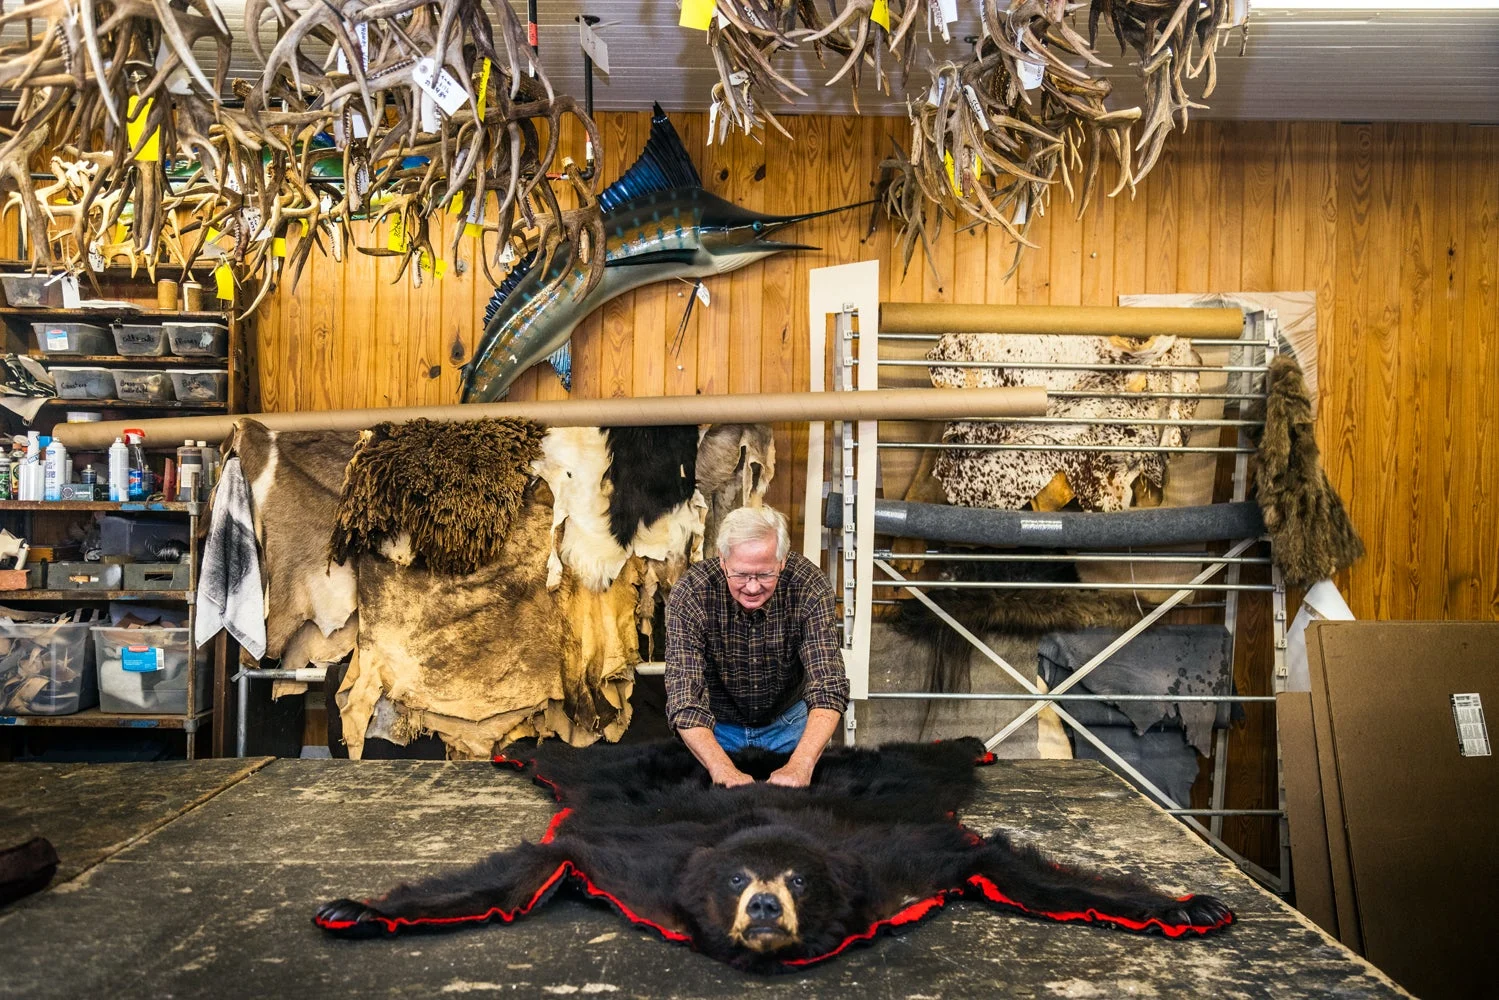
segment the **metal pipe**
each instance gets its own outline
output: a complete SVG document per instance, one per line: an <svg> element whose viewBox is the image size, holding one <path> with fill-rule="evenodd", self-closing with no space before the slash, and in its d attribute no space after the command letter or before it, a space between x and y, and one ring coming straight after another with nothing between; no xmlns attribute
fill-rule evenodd
<svg viewBox="0 0 1499 1000"><path fill-rule="evenodd" d="M1255 427L1264 425L1264 420L1228 419L1116 418L1097 418L1048 416L1038 417L983 418L968 422L983 423L997 422L1054 425L1139 426L1196 427Z"/></svg>
<svg viewBox="0 0 1499 1000"><path fill-rule="evenodd" d="M1228 809L1169 809L1165 811L1172 815L1178 815L1195 816L1199 815L1214 816L1278 816L1283 815L1282 811L1277 809Z"/></svg>
<svg viewBox="0 0 1499 1000"><path fill-rule="evenodd" d="M1186 337L1235 337L1243 332L1243 311L1239 309L994 305L882 302L880 306L880 330L901 333L949 333L958 332L1078 335L1117 335L1139 338L1165 334Z"/></svg>
<svg viewBox="0 0 1499 1000"><path fill-rule="evenodd" d="M1193 564L1203 562L1249 564L1269 564L1269 557L1229 557L1206 553L1102 553L1082 552L1075 554L1038 553L1034 554L1005 553L898 552L891 550L876 550L873 558L891 560L970 562L1153 562Z"/></svg>
<svg viewBox="0 0 1499 1000"><path fill-rule="evenodd" d="M232 677L231 681L237 682L242 679L259 680L291 680L303 682L324 682L326 678L326 668L310 668L295 669L256 669L246 668L242 669Z"/></svg>
<svg viewBox="0 0 1499 1000"><path fill-rule="evenodd" d="M942 589L1045 590L1113 590L1128 591L1139 590L1156 591L1160 590L1272 592L1275 588L1273 584L1188 583L1163 581L1147 581L1122 583L1057 581L1053 582L1021 581L998 581L874 580L874 586L880 587Z"/></svg>
<svg viewBox="0 0 1499 1000"><path fill-rule="evenodd" d="M1160 453L1253 454L1257 449L1249 447L1213 446L1073 445L1045 444L983 443L970 444L951 442L890 442L880 441L878 446L884 449L907 450L927 449L961 451L1081 452ZM77 426L103 426L97 424Z"/></svg>
<svg viewBox="0 0 1499 1000"><path fill-rule="evenodd" d="M970 692L966 693L904 692L869 692L870 699L907 700L1004 701L1045 701L1124 702L1243 703L1272 703L1276 700L1274 696L1231 695L1225 696L1154 694L1057 694L1021 692Z"/></svg>
<svg viewBox="0 0 1499 1000"><path fill-rule="evenodd" d="M1262 400L1267 398L1265 393L1167 392L1142 391L1128 393L1130 398L1187 399L1237 400ZM1047 390L1051 398L1075 399L1098 398L1118 398L1121 394L1114 392L1079 390Z"/></svg>
<svg viewBox="0 0 1499 1000"><path fill-rule="evenodd" d="M1097 371L1101 372L1132 371L1198 373L1226 372L1237 373L1262 373L1268 370L1267 366L1201 365L1097 364L1054 362L1023 362L893 359L882 359L878 363L884 367L1021 370Z"/></svg>

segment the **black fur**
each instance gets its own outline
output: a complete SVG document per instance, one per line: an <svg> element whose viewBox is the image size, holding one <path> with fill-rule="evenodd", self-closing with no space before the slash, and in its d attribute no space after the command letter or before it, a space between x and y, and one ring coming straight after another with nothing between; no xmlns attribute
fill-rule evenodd
<svg viewBox="0 0 1499 1000"><path fill-rule="evenodd" d="M1133 879L1093 874L1057 866L1032 849L1013 846L1002 832L983 840L954 819L975 788L974 762L985 751L977 740L893 745L876 750L830 750L819 765L810 790L785 789L762 782L786 757L750 751L734 758L758 783L731 790L711 787L702 768L678 742L608 748L607 754L546 744L529 765L538 782L552 787L567 810L550 843L528 844L493 855L471 869L398 887L375 901L336 900L320 908L314 922L337 935L361 937L518 918L569 881L588 895L608 899L633 919L739 968L757 972L790 971L838 953L854 936L865 936L916 900L976 899L1048 919L1093 922L1172 936L1205 934L1233 921L1227 906L1210 896L1175 898ZM765 951L756 916L735 940L731 933L741 894L749 898L746 880L780 878L797 924L796 937Z"/></svg>
<svg viewBox="0 0 1499 1000"><path fill-rule="evenodd" d="M698 429L696 425L651 427L604 427L611 453L611 462L605 477L613 488L610 500L610 532L622 547L628 548L641 524L648 525L673 508L690 499L694 493Z"/></svg>

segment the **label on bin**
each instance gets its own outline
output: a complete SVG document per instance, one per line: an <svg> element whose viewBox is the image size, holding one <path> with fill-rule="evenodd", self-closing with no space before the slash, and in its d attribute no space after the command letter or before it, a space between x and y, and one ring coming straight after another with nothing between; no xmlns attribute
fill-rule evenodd
<svg viewBox="0 0 1499 1000"><path fill-rule="evenodd" d="M121 649L121 661L123 670L127 672L154 672L163 669L164 665L163 649L159 647L137 646L126 646Z"/></svg>
<svg viewBox="0 0 1499 1000"><path fill-rule="evenodd" d="M47 351L67 351L69 347L69 338L66 330L58 329L48 329L45 334Z"/></svg>

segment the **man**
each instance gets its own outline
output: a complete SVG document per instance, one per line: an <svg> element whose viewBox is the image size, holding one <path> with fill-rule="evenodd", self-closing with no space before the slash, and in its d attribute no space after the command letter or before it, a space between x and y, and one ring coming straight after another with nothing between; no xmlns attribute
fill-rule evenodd
<svg viewBox="0 0 1499 1000"><path fill-rule="evenodd" d="M674 587L667 606L666 685L668 721L717 784L732 787L754 781L736 767L727 754L750 746L791 754L787 763L770 776L769 782L790 787L807 787L815 764L838 727L847 702L848 684L841 655L833 593L820 568L791 549L786 517L769 507L736 509L722 520L717 534L718 557L693 566Z"/></svg>

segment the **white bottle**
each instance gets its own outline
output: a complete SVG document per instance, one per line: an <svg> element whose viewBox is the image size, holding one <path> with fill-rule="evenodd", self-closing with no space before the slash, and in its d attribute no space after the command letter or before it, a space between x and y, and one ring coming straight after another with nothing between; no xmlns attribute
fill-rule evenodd
<svg viewBox="0 0 1499 1000"><path fill-rule="evenodd" d="M27 434L26 450L22 465L21 492L20 499L24 501L39 501L42 497L38 476L40 472L40 444L38 432L32 431Z"/></svg>
<svg viewBox="0 0 1499 1000"><path fill-rule="evenodd" d="M117 437L108 450L108 478L109 500L113 502L125 502L128 498L129 462L129 451L122 437Z"/></svg>
<svg viewBox="0 0 1499 1000"><path fill-rule="evenodd" d="M53 439L46 448L43 500L54 501L61 500L62 485L68 481L66 449L59 440Z"/></svg>

